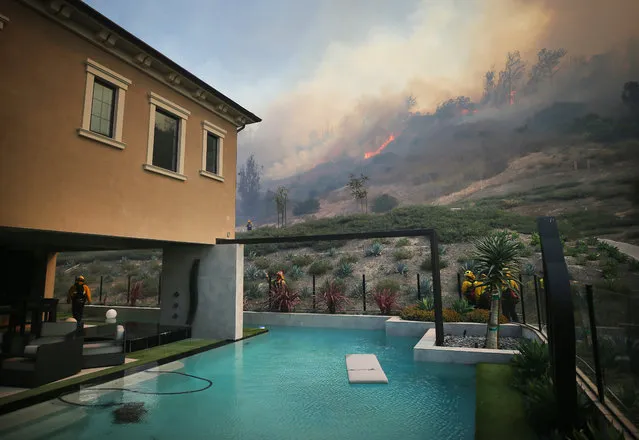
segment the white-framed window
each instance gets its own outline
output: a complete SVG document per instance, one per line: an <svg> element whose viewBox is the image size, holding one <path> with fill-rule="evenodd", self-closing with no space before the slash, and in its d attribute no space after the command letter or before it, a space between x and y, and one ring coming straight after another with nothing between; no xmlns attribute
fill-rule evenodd
<svg viewBox="0 0 639 440"><path fill-rule="evenodd" d="M202 166L200 171L200 175L220 181L224 181L223 172L223 142L227 131L207 121L203 121L202 162Z"/></svg>
<svg viewBox="0 0 639 440"><path fill-rule="evenodd" d="M125 97L129 86L133 82L123 76L99 64L90 58L86 60L86 82L82 123L78 131L79 135L98 141L116 148L122 149L126 146L122 139Z"/></svg>
<svg viewBox="0 0 639 440"><path fill-rule="evenodd" d="M190 114L189 111L170 101L152 92L149 95L150 109L149 130L146 162L143 166L145 170L154 172L185 181L184 164L186 133L186 122Z"/></svg>

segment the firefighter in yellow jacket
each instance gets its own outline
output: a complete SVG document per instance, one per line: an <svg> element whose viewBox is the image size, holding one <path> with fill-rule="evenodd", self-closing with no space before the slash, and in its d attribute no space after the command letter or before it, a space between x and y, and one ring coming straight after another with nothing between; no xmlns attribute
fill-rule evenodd
<svg viewBox="0 0 639 440"><path fill-rule="evenodd" d="M72 314L77 323L77 327L79 330L83 329L83 314L85 303L91 303L91 289L86 285L85 278L81 275L76 277L74 285L68 290L67 303L72 303Z"/></svg>
<svg viewBox="0 0 639 440"><path fill-rule="evenodd" d="M519 322L519 320L516 311L516 305L519 301L519 286L516 280L512 276L511 272L507 269L505 269L505 274L508 279L506 285L502 287L502 313L512 322Z"/></svg>
<svg viewBox="0 0 639 440"><path fill-rule="evenodd" d="M461 292L463 296L467 301L473 305L477 304L476 303L476 294L475 290L476 278L474 274L471 270L467 270L464 274L465 278L461 286Z"/></svg>
<svg viewBox="0 0 639 440"><path fill-rule="evenodd" d="M490 310L490 295L486 294L487 286L484 284L487 278L486 274L481 274L479 279L476 284L475 291L476 298L477 304L477 308L481 309Z"/></svg>

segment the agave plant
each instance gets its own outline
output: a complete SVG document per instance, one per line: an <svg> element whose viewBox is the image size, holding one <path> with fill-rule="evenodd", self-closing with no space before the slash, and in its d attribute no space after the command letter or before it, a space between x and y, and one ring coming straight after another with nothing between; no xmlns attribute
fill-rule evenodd
<svg viewBox="0 0 639 440"><path fill-rule="evenodd" d="M288 276L293 280L298 280L304 276L304 272L299 266L295 265L294 264L288 272Z"/></svg>
<svg viewBox="0 0 639 440"><path fill-rule="evenodd" d="M500 302L503 286L507 286L509 281L508 272L515 276L519 262L519 258L522 247L521 242L513 241L508 233L498 232L489 235L477 241L474 256L479 271L486 276L481 282L486 288L486 294L491 295L490 318L487 328L486 345L488 349L498 349L499 319Z"/></svg>
<svg viewBox="0 0 639 440"><path fill-rule="evenodd" d="M421 299L423 300L417 304L418 308L422 310L430 311L434 310L434 298L432 295L428 295Z"/></svg>
<svg viewBox="0 0 639 440"><path fill-rule="evenodd" d="M335 271L335 275L339 278L346 278L352 275L353 271L353 264L347 262L344 262L340 263Z"/></svg>
<svg viewBox="0 0 639 440"><path fill-rule="evenodd" d="M396 272L402 275L406 275L408 272L408 265L400 262L396 266Z"/></svg>
<svg viewBox="0 0 639 440"><path fill-rule="evenodd" d="M365 252L366 256L381 256L383 250L383 246L382 244L378 242L374 242Z"/></svg>
<svg viewBox="0 0 639 440"><path fill-rule="evenodd" d="M464 261L464 262L460 264L459 268L462 273L469 270L475 273L477 273L477 263L476 261L471 259L471 260Z"/></svg>
<svg viewBox="0 0 639 440"><path fill-rule="evenodd" d="M253 264L249 264L245 266L244 275L245 280L249 281L253 280L262 279L264 276L264 272L256 266Z"/></svg>
<svg viewBox="0 0 639 440"><path fill-rule="evenodd" d="M466 299L457 299L451 304L450 308L461 315L463 315L470 312L474 310L474 306L469 303Z"/></svg>
<svg viewBox="0 0 639 440"><path fill-rule="evenodd" d="M528 380L541 379L549 375L550 361L548 346L545 344L524 339L517 344L519 353L513 356L512 363L514 371L514 377L518 387L524 386Z"/></svg>

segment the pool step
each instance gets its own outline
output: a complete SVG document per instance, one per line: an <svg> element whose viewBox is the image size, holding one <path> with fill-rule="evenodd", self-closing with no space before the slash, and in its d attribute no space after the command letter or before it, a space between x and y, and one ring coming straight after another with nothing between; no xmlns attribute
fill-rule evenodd
<svg viewBox="0 0 639 440"><path fill-rule="evenodd" d="M375 354L350 354L346 356L346 365L349 379L349 383L381 383L386 384L388 383L388 379L381 367L381 366Z"/></svg>

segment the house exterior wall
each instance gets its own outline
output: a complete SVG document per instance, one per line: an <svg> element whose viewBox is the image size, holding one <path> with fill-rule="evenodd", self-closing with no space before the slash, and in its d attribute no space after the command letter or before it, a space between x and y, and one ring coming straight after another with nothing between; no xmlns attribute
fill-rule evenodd
<svg viewBox="0 0 639 440"><path fill-rule="evenodd" d="M10 19L0 31L0 119L3 127L0 131L0 207L0 226L164 240L191 243L213 244L218 237L234 237L237 135L236 126L135 67L16 0L8 0L0 3L0 14ZM82 123L87 74L86 67L87 59L91 59L131 81L125 96L122 138L125 147L121 149L78 135ZM150 114L149 93L154 93L190 111L185 132L184 181L142 169L146 162ZM223 143L224 182L202 176L203 120L227 131Z"/></svg>

